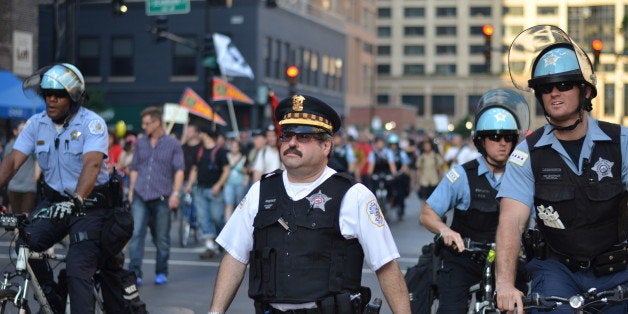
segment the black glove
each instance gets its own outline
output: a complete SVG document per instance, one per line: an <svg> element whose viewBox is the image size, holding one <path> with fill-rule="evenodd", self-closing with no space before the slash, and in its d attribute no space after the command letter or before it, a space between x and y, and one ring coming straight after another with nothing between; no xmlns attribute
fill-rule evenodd
<svg viewBox="0 0 628 314"><path fill-rule="evenodd" d="M72 201L64 201L62 202L54 203L50 208L50 217L52 222L55 223L65 219L75 212L75 203Z"/></svg>

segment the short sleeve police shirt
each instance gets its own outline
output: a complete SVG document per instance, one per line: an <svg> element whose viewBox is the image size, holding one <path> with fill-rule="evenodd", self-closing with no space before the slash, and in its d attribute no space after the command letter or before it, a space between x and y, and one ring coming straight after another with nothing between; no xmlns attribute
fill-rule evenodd
<svg viewBox="0 0 628 314"><path fill-rule="evenodd" d="M357 238L362 246L364 251L366 263L370 269L376 270L400 256L388 225L381 215L374 195L363 184L355 184L346 193L341 203L339 223L342 235L348 239ZM256 182L242 200L216 240L229 254L239 261L246 264L249 260L249 254L253 246L253 221L258 211L260 187L260 182ZM285 171L282 175L287 194L294 200L299 200L306 196L321 183L336 172L327 167L321 177L312 183L302 184L289 183Z"/></svg>

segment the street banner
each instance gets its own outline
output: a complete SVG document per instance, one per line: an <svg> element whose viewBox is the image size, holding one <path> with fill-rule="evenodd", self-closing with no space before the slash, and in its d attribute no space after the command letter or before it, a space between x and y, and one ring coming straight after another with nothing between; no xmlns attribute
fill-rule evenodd
<svg viewBox="0 0 628 314"><path fill-rule="evenodd" d="M216 123L221 125L226 126L227 124L219 115L215 113L208 103L204 101L201 97L190 88L186 88L183 94L179 104L183 107L187 108L189 112L215 122Z"/></svg>
<svg viewBox="0 0 628 314"><path fill-rule="evenodd" d="M279 100L275 93L271 90L268 95L268 100L269 104L271 107L271 114L275 128L275 132L277 136L281 135L281 129L279 124L275 117L275 112L278 106L279 102Z"/></svg>
<svg viewBox="0 0 628 314"><path fill-rule="evenodd" d="M217 62L223 75L237 77L247 77L253 80L254 76L253 71L235 45L231 41L230 37L217 33L213 33L213 42L215 47L217 58Z"/></svg>
<svg viewBox="0 0 628 314"><path fill-rule="evenodd" d="M214 77L213 80L213 93L212 97L213 101L231 100L245 103L250 104L254 104L253 100L233 85L224 80Z"/></svg>

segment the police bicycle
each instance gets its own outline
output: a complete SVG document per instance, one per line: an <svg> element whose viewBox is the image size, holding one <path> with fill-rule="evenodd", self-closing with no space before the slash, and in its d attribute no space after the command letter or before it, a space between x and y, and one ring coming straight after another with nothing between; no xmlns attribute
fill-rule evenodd
<svg viewBox="0 0 628 314"><path fill-rule="evenodd" d="M383 173L374 173L371 177L371 184L378 203L381 209L382 215L386 216L390 208L389 199L389 187L391 182L393 178L391 174Z"/></svg>
<svg viewBox="0 0 628 314"><path fill-rule="evenodd" d="M14 264L16 269L12 272L5 271L2 281L0 283L0 314L11 313L29 314L31 311L29 304L30 289L32 289L35 301L40 305L40 312L47 314L53 314L54 312L39 282L28 261L36 259L54 261L61 263L65 263L65 255L59 254L40 253L31 251L27 245L28 241L29 235L24 229L27 222L26 215L13 216L2 211L0 214L0 228L4 228L8 233L18 229L17 237L18 241L11 241L19 244L17 258ZM104 313L104 305L98 282L94 279L95 313ZM66 300L66 312L69 313L69 296ZM13 281L18 278L20 281ZM11 245L8 250L12 250Z"/></svg>
<svg viewBox="0 0 628 314"><path fill-rule="evenodd" d="M527 312L533 309L543 312L547 311L551 311L562 305L567 305L568 308L572 309L574 313L580 314L589 313L597 313L602 311L599 307L610 305L617 305L628 300L628 284L623 284L609 290L599 291L594 287L585 292L570 297L544 296L537 293L533 293L527 296L523 300L523 309Z"/></svg>

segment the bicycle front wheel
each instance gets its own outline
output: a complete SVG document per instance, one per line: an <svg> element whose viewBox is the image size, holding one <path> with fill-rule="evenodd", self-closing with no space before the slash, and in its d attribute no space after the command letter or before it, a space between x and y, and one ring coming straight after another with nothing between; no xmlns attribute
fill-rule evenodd
<svg viewBox="0 0 628 314"><path fill-rule="evenodd" d="M0 314L10 314L15 313L17 314L21 312L18 307L16 307L14 302L17 295L17 291L10 289L0 290ZM24 312L21 313L31 314L30 310L27 306Z"/></svg>

